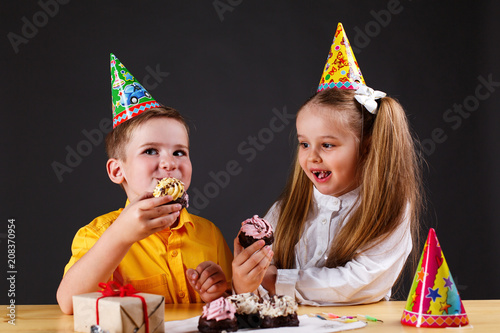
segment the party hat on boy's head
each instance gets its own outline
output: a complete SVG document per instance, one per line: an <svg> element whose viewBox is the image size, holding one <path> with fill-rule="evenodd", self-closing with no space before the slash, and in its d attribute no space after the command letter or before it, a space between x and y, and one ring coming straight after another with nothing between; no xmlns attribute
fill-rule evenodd
<svg viewBox="0 0 500 333"><path fill-rule="evenodd" d="M418 327L453 327L468 325L468 318L464 308L460 297L434 230L431 228L421 256L401 321L403 324Z"/></svg>
<svg viewBox="0 0 500 333"><path fill-rule="evenodd" d="M347 89L357 89L362 85L366 85L360 69L358 65L344 29L342 23L338 23L337 29L334 37L317 91L334 88Z"/></svg>
<svg viewBox="0 0 500 333"><path fill-rule="evenodd" d="M114 128L125 121L132 118L149 109L160 106L149 93L135 78L119 60L114 54L110 54L111 77L112 93L113 127Z"/></svg>

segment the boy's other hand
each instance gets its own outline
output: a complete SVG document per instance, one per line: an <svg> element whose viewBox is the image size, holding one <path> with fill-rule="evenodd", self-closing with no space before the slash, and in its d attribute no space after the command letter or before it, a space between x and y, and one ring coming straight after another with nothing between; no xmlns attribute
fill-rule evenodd
<svg viewBox="0 0 500 333"><path fill-rule="evenodd" d="M225 274L220 266L213 262L209 261L205 261L198 265L196 269L187 269L186 274L187 278L192 287L197 291L204 302L208 303L222 296L228 288Z"/></svg>
<svg viewBox="0 0 500 333"><path fill-rule="evenodd" d="M122 241L130 245L137 241L141 240L156 232L160 231L173 225L177 220L183 207L179 204L166 204L172 200L172 196L157 197L153 197L152 193L148 192L130 202L124 209L116 220L108 230L112 229Z"/></svg>
<svg viewBox="0 0 500 333"><path fill-rule="evenodd" d="M232 278L234 291L238 293L254 292L262 282L274 254L270 246L265 246L265 240L260 240L256 242L244 249L239 242L238 236L234 241L234 258L232 263L233 279Z"/></svg>

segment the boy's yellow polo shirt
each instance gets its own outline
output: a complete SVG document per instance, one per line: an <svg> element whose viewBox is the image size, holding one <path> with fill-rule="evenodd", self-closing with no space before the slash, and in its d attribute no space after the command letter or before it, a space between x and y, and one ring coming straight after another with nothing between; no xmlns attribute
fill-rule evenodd
<svg viewBox="0 0 500 333"><path fill-rule="evenodd" d="M123 284L132 284L137 291L163 295L166 303L196 303L203 302L198 294L190 285L185 276L185 271L189 268L196 268L201 262L212 261L221 266L226 276L227 282L230 289L232 276L231 265L233 256L219 229L211 222L203 218L188 213L184 208L180 214L178 226L172 229L168 228L133 244L122 261L114 272L112 279ZM89 224L78 231L73 241L72 248L72 256L65 268L64 273L90 249L104 232L116 219L123 209L119 209L96 218Z"/></svg>

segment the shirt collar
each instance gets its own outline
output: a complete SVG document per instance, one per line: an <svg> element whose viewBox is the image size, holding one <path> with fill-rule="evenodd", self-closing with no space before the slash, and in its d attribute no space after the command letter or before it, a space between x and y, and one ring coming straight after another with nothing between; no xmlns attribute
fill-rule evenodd
<svg viewBox="0 0 500 333"><path fill-rule="evenodd" d="M332 211L340 211L338 210L351 207L356 201L359 195L360 189L359 187L353 190L338 197L323 194L313 185L313 198L315 206L318 210L322 208Z"/></svg>
<svg viewBox="0 0 500 333"><path fill-rule="evenodd" d="M188 212L186 208L183 208L180 212L179 221L178 225L172 230L176 230L183 227L184 225L184 224L188 223L191 224L195 229L195 225L191 216Z"/></svg>

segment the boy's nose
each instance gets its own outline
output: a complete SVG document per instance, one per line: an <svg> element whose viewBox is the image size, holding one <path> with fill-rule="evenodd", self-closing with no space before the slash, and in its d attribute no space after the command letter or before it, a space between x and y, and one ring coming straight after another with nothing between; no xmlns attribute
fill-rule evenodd
<svg viewBox="0 0 500 333"><path fill-rule="evenodd" d="M176 163L174 159L170 157L164 157L166 158L162 158L160 162L160 168L168 170L174 170L176 167Z"/></svg>

